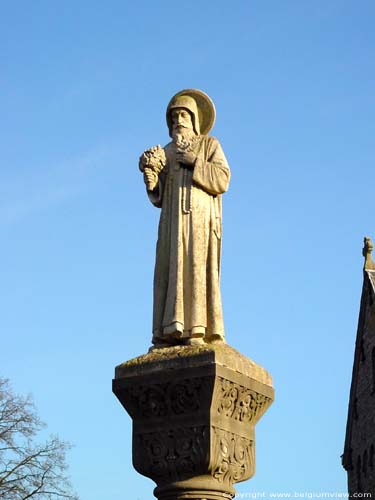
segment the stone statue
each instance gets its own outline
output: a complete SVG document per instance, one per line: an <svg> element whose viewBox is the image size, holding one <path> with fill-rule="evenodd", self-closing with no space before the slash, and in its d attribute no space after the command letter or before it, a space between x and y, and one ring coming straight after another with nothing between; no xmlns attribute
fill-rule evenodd
<svg viewBox="0 0 375 500"><path fill-rule="evenodd" d="M156 255L154 282L153 328L153 343L155 347L167 347L171 345L215 343L224 341L224 330L220 289L220 260L222 225L222 204L221 195L229 188L230 170L222 149L216 138L207 135L213 126L215 118L215 108L210 98L200 90L188 89L178 93L171 99L166 112L166 119L172 141L163 148L156 146L144 152L140 159L140 169L143 173L149 199L157 207L161 208Z"/></svg>

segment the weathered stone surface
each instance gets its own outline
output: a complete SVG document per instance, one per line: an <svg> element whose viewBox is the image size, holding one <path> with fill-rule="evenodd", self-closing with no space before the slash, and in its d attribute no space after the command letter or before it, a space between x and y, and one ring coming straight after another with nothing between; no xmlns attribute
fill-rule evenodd
<svg viewBox="0 0 375 500"><path fill-rule="evenodd" d="M233 484L250 478L255 473L255 424L271 404L274 396L271 377L264 369L225 344L201 346L182 346L158 349L116 367L113 391L133 419L133 464L138 472L154 480L158 486L154 491L159 500L232 498L235 493Z"/></svg>

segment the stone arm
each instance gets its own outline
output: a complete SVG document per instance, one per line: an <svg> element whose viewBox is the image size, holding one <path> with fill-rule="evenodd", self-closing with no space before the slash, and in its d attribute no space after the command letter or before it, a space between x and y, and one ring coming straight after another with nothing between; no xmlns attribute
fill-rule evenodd
<svg viewBox="0 0 375 500"><path fill-rule="evenodd" d="M196 184L209 194L216 195L224 193L228 189L230 178L230 169L222 149L217 139L210 137L207 142L206 147L198 154L196 159L192 178L195 184Z"/></svg>
<svg viewBox="0 0 375 500"><path fill-rule="evenodd" d="M152 190L148 190L147 188L147 194L151 202L155 207L160 208L162 207L162 201L165 182L165 176L162 172L161 174L160 172L158 181L154 189Z"/></svg>

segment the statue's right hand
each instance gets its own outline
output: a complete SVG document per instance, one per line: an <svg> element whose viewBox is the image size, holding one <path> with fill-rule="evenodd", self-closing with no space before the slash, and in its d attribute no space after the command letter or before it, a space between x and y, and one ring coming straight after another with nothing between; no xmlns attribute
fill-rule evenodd
<svg viewBox="0 0 375 500"><path fill-rule="evenodd" d="M158 175L152 170L148 168L145 168L143 177L147 188L147 190L152 191L154 190L158 182Z"/></svg>

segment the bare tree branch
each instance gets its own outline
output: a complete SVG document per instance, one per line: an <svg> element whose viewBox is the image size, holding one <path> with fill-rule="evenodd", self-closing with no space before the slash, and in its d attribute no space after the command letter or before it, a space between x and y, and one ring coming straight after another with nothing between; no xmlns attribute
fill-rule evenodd
<svg viewBox="0 0 375 500"><path fill-rule="evenodd" d="M69 444L60 440L57 436L51 437L44 444L38 444L35 440L37 434L45 425L38 417L31 396L24 397L14 394L6 379L0 378L0 500L27 500L31 499L50 500L64 499L71 500L78 500L72 490L66 474L67 465L65 459L66 452L71 448Z"/></svg>

